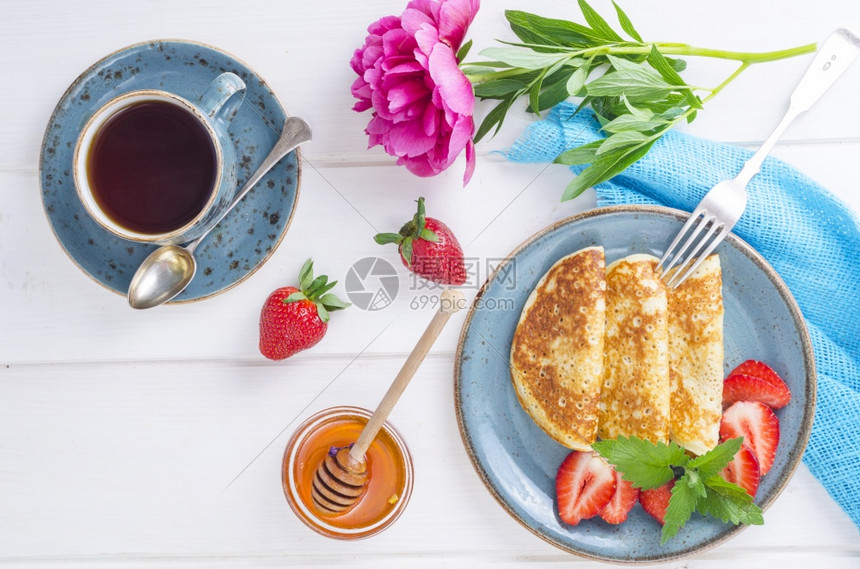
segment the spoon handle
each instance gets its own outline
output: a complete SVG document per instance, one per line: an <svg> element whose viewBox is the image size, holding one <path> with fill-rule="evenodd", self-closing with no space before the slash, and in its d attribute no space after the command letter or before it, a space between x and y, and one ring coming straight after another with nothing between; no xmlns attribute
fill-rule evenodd
<svg viewBox="0 0 860 569"><path fill-rule="evenodd" d="M205 233L185 246L191 254L208 234L244 197L277 162L300 145L311 140L312 135L310 127L307 122L298 117L290 117L285 121L283 130L274 146L266 158L238 192L231 203L210 226Z"/></svg>
<svg viewBox="0 0 860 569"><path fill-rule="evenodd" d="M465 304L465 299L462 293L454 289L446 289L440 296L439 309L403 365L400 371L360 434L357 441L350 450L350 455L359 462L363 462L365 454L393 408L452 314L461 309Z"/></svg>

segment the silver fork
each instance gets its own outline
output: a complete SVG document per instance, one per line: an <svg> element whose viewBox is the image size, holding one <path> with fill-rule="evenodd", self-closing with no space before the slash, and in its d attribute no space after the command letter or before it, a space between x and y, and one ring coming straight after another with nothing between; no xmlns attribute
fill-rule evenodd
<svg viewBox="0 0 860 569"><path fill-rule="evenodd" d="M860 39L850 31L840 28L830 35L816 55L791 96L788 110L775 129L758 150L744 165L739 174L733 179L720 182L707 193L669 246L657 266L667 280L665 284L673 290L688 278L734 227L744 211L747 201L746 185L759 171L764 160L790 123L800 114L811 108L823 94L843 73L860 52ZM689 236L681 243L689 231ZM674 272L667 274L675 266ZM671 257L671 262L664 265Z"/></svg>

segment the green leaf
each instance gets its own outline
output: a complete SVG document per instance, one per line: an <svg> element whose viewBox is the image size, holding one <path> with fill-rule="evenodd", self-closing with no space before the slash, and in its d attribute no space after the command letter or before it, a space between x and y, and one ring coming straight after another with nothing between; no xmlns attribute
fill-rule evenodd
<svg viewBox="0 0 860 569"><path fill-rule="evenodd" d="M545 73L541 73L533 83L529 91L529 108L533 113L537 114L541 111L539 100L543 77L545 77Z"/></svg>
<svg viewBox="0 0 860 569"><path fill-rule="evenodd" d="M687 85L680 76L669 63L659 50L658 50L656 45L652 45L650 54L648 56L648 61L655 70L660 73L669 84L676 85Z"/></svg>
<svg viewBox="0 0 860 569"><path fill-rule="evenodd" d="M686 60L675 58L666 58L669 62L673 69L678 72L681 72L685 70L687 66Z"/></svg>
<svg viewBox="0 0 860 569"><path fill-rule="evenodd" d="M754 503L751 496L742 488L726 481L716 474L705 481L706 491L706 497L701 499L697 503L697 511L703 515L708 515L726 522L730 522L734 524L760 525L764 523L761 509Z"/></svg>
<svg viewBox="0 0 860 569"><path fill-rule="evenodd" d="M495 125L497 133L503 122L505 116L515 98L509 98L502 101L488 113L477 130L473 138L474 143L479 142Z"/></svg>
<svg viewBox="0 0 860 569"><path fill-rule="evenodd" d="M325 286L327 282L327 278L325 275L321 275L313 280L311 284L306 288L303 287L303 291L307 296L312 298L315 297L318 290Z"/></svg>
<svg viewBox="0 0 860 569"><path fill-rule="evenodd" d="M576 96L584 88L590 69L588 66L582 66L575 71L568 80L566 84L566 91L572 96Z"/></svg>
<svg viewBox="0 0 860 569"><path fill-rule="evenodd" d="M662 77L643 68L635 69L624 69L608 73L592 81L586 85L586 92L590 95L596 96L619 97L623 95L631 100L644 99L659 99L669 94L672 90L672 86L667 84Z"/></svg>
<svg viewBox="0 0 860 569"><path fill-rule="evenodd" d="M630 19L617 3L613 0L613 4L617 14L619 22L623 30L631 37L639 42L643 42L642 38L634 27Z"/></svg>
<svg viewBox="0 0 860 569"><path fill-rule="evenodd" d="M460 68L464 75L470 78L473 76L484 75L496 72L500 70L489 66L480 65L463 64ZM499 63L500 66L506 69L512 68L506 64ZM475 86L483 83L479 83L474 85ZM488 80L483 82L489 82Z"/></svg>
<svg viewBox="0 0 860 569"><path fill-rule="evenodd" d="M609 179L622 172L629 166L644 156L653 144L653 140L638 147L623 148L603 154L568 184L562 197L562 201L573 199L589 188L597 185Z"/></svg>
<svg viewBox="0 0 860 569"><path fill-rule="evenodd" d="M624 131L612 135L605 139L596 152L597 156L636 144L642 143L648 140L648 136L638 131Z"/></svg>
<svg viewBox="0 0 860 569"><path fill-rule="evenodd" d="M542 83L542 90L539 97L539 109L546 109L550 108L569 97L566 87L567 80L576 70L576 68L565 64L552 73L548 72Z"/></svg>
<svg viewBox="0 0 860 569"><path fill-rule="evenodd" d="M315 298L321 298L326 292L330 290L336 285L338 281L334 281L327 283L322 286L317 290L314 291L313 296Z"/></svg>
<svg viewBox="0 0 860 569"><path fill-rule="evenodd" d="M506 10L505 15L516 35L525 42L553 45L561 45L580 48L601 45L605 38L588 27L570 21L546 18L529 13L515 10Z"/></svg>
<svg viewBox="0 0 860 569"><path fill-rule="evenodd" d="M326 323L331 319L328 312L321 302L314 302L319 317L322 322Z"/></svg>
<svg viewBox="0 0 860 569"><path fill-rule="evenodd" d="M482 99L503 99L513 94L518 94L519 91L526 89L527 84L522 81L514 79L499 79L488 81L474 85L474 95ZM533 77L526 79L530 82Z"/></svg>
<svg viewBox="0 0 860 569"><path fill-rule="evenodd" d="M319 302L329 311L341 310L351 306L351 303L342 300L338 298L335 294L330 293L324 295L319 298Z"/></svg>
<svg viewBox="0 0 860 569"><path fill-rule="evenodd" d="M657 48L656 45L652 45L648 60L652 67L657 70L666 81L671 84L681 86L686 86L686 84L670 63ZM685 98L687 103L694 108L700 109L703 108L700 100L694 95L690 89L684 89L680 92Z"/></svg>
<svg viewBox="0 0 860 569"><path fill-rule="evenodd" d="M379 233L374 236L374 241L378 244L383 245L393 243L399 243L404 238L400 234L394 233Z"/></svg>
<svg viewBox="0 0 860 569"><path fill-rule="evenodd" d="M610 64L617 70L621 70L623 69L635 71L641 69L641 64L622 57L615 56L611 54L605 54Z"/></svg>
<svg viewBox="0 0 860 569"><path fill-rule="evenodd" d="M639 116L629 115L622 115L617 117L602 127L602 130L612 133L620 133L633 131L638 132L646 132L667 124L666 121L658 119L646 119Z"/></svg>
<svg viewBox="0 0 860 569"><path fill-rule="evenodd" d="M426 228L421 231L420 238L426 241L435 242L439 241L438 235L433 231Z"/></svg>
<svg viewBox="0 0 860 569"><path fill-rule="evenodd" d="M481 55L497 60L512 66L528 69L541 69L552 65L569 57L567 53L539 53L532 51L519 48L509 47L493 47L482 50Z"/></svg>
<svg viewBox="0 0 860 569"><path fill-rule="evenodd" d="M688 463L687 468L696 468L703 479L707 479L723 470L732 460L740 449L743 441L742 437L728 440L718 445L713 449L700 456L693 459Z"/></svg>
<svg viewBox="0 0 860 569"><path fill-rule="evenodd" d="M306 299L305 294L300 291L292 293L286 297L282 302L286 304Z"/></svg>
<svg viewBox="0 0 860 569"><path fill-rule="evenodd" d="M579 6L587 23L591 26L592 29L606 39L615 42L620 42L624 39L615 32L601 16L584 0L578 0Z"/></svg>
<svg viewBox="0 0 860 569"><path fill-rule="evenodd" d="M303 290L307 290L310 285L313 278L313 264L312 259L308 259L304 264L300 271L299 276L299 288Z"/></svg>
<svg viewBox="0 0 860 569"><path fill-rule="evenodd" d="M636 487L644 489L656 488L669 481L674 477L672 466L682 466L687 463L688 458L683 448L673 442L668 445L661 443L653 443L634 437L619 437L615 439L606 439L593 443L592 448L614 466L624 479L629 481Z"/></svg>
<svg viewBox="0 0 860 569"><path fill-rule="evenodd" d="M698 497L698 493L695 489L696 485L690 483L689 473L686 473L678 479L671 490L671 495L664 519L664 523L661 534L661 544L675 536L680 528L688 521L691 515L696 508ZM704 489L704 485L699 480L698 484Z"/></svg>
<svg viewBox="0 0 860 569"><path fill-rule="evenodd" d="M456 57L457 62L461 62L465 59L469 52L473 44L473 40L469 39L465 44L463 44L457 52Z"/></svg>
<svg viewBox="0 0 860 569"><path fill-rule="evenodd" d="M411 268L411 264L413 247L413 237L408 237L403 240L400 247L401 256L407 261L407 266Z"/></svg>
<svg viewBox="0 0 860 569"><path fill-rule="evenodd" d="M563 152L555 158L554 163L571 166L591 163L594 160L597 150L603 142L603 138Z"/></svg>

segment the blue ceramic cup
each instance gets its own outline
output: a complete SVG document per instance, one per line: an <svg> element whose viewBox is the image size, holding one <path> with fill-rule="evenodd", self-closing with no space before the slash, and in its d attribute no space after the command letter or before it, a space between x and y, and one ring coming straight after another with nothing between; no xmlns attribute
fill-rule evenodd
<svg viewBox="0 0 860 569"><path fill-rule="evenodd" d="M122 238L136 242L159 244L181 244L195 239L207 231L229 205L236 194L238 165L233 144L228 133L229 124L243 100L244 82L235 74L227 72L218 76L194 103L172 93L153 89L134 91L117 96L98 109L89 119L79 135L74 153L73 167L76 190L85 210L104 229ZM98 172L102 167L92 165L94 147L100 144L119 146L129 141L102 136L121 114L146 102L158 106L171 105L167 110L189 124L201 140L210 142L206 167L212 166L212 171L202 175L205 187L198 189L199 197L190 205L184 202L182 207L192 209L176 217L178 221L169 226L150 227L125 221L105 201L105 180L123 179L123 171L112 173L112 178ZM126 195L137 191L132 181L124 180L118 187L109 189L119 202L128 197L131 210L151 207L161 211L171 220L169 210L174 202L169 194L173 185L179 182L165 174L163 184L154 185L165 189L159 195L158 205L146 194ZM170 129L154 133L149 129L145 144L160 144L163 136L165 148L171 148L171 174L182 171L185 147L177 143L178 135ZM135 171L149 172L144 160L148 158L145 147L142 160L134 165ZM199 163L188 166L201 167Z"/></svg>

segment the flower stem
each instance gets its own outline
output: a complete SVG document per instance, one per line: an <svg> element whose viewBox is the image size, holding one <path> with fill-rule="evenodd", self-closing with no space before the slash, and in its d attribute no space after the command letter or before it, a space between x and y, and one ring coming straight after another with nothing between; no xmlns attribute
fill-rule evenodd
<svg viewBox="0 0 860 569"><path fill-rule="evenodd" d="M707 57L740 61L749 64L779 60L813 52L817 49L814 43L787 49L765 52L740 52L696 47L685 44L671 43L655 43L661 53L665 55L681 55ZM605 53L618 54L650 54L652 43L645 46L602 46L585 51L593 51L606 50Z"/></svg>
<svg viewBox="0 0 860 569"><path fill-rule="evenodd" d="M665 55L696 56L738 61L742 62L741 67L709 95L708 100L752 64L779 60L814 52L817 44L808 44L787 49L765 52L740 52L697 47L679 43L650 43L646 45L637 46L608 44L579 50L572 50L568 52L570 58L577 57L593 57L601 55L619 55L650 54L652 45L656 45L659 51ZM502 79L524 74L535 70L519 67L513 67L499 71L466 75L473 85L492 80ZM461 67L472 66L481 66L480 62L462 63Z"/></svg>

